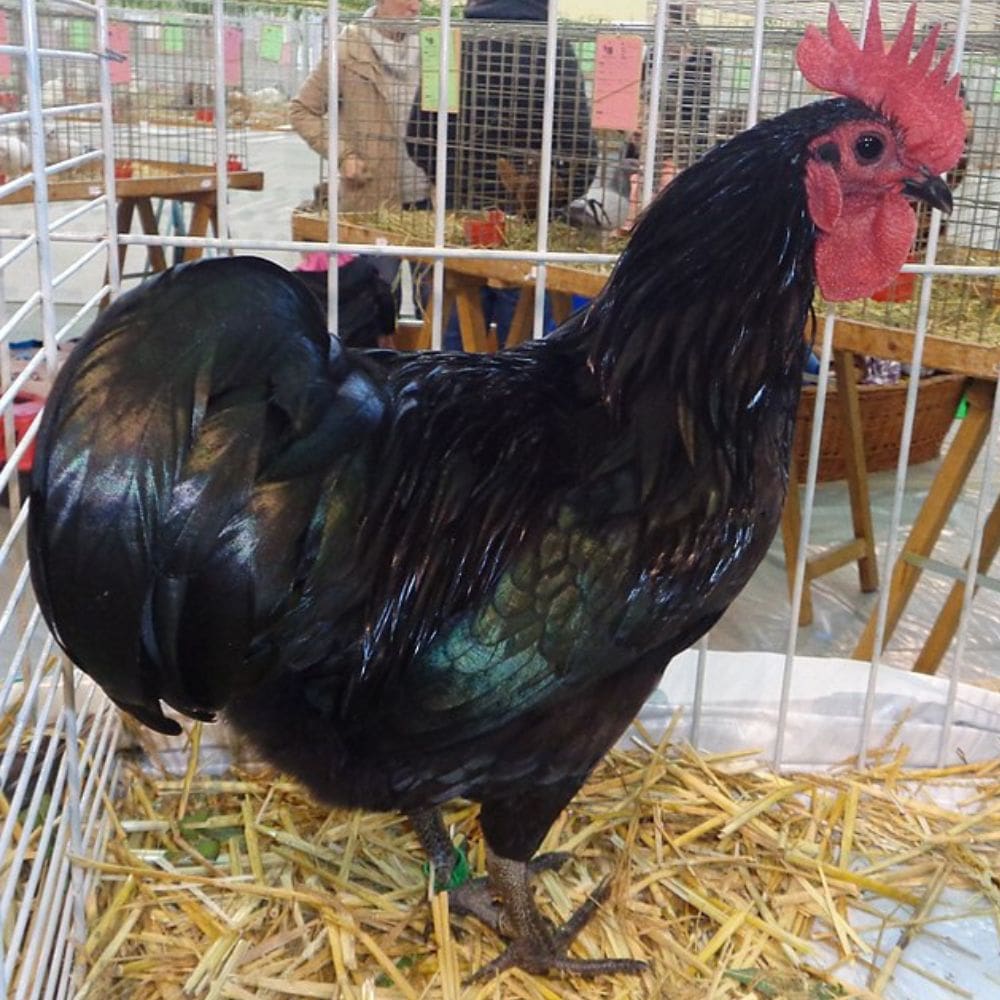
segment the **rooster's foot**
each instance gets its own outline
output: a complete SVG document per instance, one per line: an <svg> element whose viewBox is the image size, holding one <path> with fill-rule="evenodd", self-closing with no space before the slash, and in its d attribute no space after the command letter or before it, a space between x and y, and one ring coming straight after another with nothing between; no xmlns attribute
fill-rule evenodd
<svg viewBox="0 0 1000 1000"><path fill-rule="evenodd" d="M515 938L500 956L479 970L471 977L470 982L480 981L495 976L508 969L517 967L534 974L560 973L584 977L623 974L639 975L647 970L646 962L629 959L578 959L569 957L566 953L573 941L610 893L610 880L605 880L572 915L562 927L552 930L546 925L535 928L536 933Z"/></svg>
<svg viewBox="0 0 1000 1000"><path fill-rule="evenodd" d="M644 962L630 959L575 959L566 954L574 940L610 893L611 881L606 879L571 916L563 926L553 929L536 907L529 882L530 867L527 863L501 857L489 851L487 861L491 886L501 897L502 915L498 922L500 932L513 938L507 948L501 955L474 974L472 981L487 979L515 966L534 974L562 973L585 977L614 974L640 974L648 968Z"/></svg>
<svg viewBox="0 0 1000 1000"><path fill-rule="evenodd" d="M472 879L448 891L450 910L454 913L473 916L495 932L504 936L508 931L503 916L503 909L497 899L500 891L492 885L489 876ZM528 875L536 875L542 872L558 870L573 856L567 852L552 852L539 855L527 863Z"/></svg>

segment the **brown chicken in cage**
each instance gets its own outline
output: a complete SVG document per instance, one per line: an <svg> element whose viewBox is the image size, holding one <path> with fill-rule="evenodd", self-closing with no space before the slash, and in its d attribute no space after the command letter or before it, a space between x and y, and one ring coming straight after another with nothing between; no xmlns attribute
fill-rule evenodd
<svg viewBox="0 0 1000 1000"><path fill-rule="evenodd" d="M498 174L502 185L511 197L513 211L523 219L533 220L537 218L540 193L540 173L541 163L538 155L529 155L525 158L523 167L519 168L513 161L505 157L499 157L497 161ZM568 189L565 177L553 171L551 178L550 204L562 204L567 200Z"/></svg>

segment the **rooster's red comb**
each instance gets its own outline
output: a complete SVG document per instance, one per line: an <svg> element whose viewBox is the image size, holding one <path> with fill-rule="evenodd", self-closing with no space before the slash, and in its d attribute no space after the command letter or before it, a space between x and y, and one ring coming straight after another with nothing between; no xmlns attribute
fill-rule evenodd
<svg viewBox="0 0 1000 1000"><path fill-rule="evenodd" d="M859 47L831 3L826 38L815 26L809 25L797 50L798 66L806 79L818 88L856 99L877 110L899 125L905 133L908 154L936 173L946 172L958 162L965 139L964 107L959 92L959 75L947 79L951 48L946 52L936 67L932 68L940 26L932 28L913 60L909 59L914 37L916 5L910 6L901 31L890 49L886 50L877 0L872 0L864 46Z"/></svg>

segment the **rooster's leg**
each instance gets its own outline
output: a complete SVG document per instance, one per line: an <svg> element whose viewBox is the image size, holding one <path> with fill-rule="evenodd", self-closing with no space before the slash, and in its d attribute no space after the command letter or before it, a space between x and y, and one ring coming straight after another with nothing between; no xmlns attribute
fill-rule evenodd
<svg viewBox="0 0 1000 1000"><path fill-rule="evenodd" d="M444 889L450 885L456 862L456 852L437 808L432 808L410 813L409 819L428 858L434 868L436 889ZM456 887L449 889L449 903L452 911L472 915L496 932L502 932L501 921L502 909L496 900L502 896L501 891L489 876L471 879ZM536 856L527 866L529 875L560 868L572 856L565 852L552 852Z"/></svg>
<svg viewBox="0 0 1000 1000"><path fill-rule="evenodd" d="M408 818L435 873L435 881L440 886L446 885L450 882L456 861L454 847L445 827L440 812L437 808L429 808L410 813Z"/></svg>
<svg viewBox="0 0 1000 1000"><path fill-rule="evenodd" d="M473 980L483 979L515 966L535 974L557 971L585 977L607 974L640 974L648 968L644 962L628 959L605 959L589 960L570 958L565 954L575 938L597 910L610 891L610 882L606 880L572 915L562 927L553 928L540 913L534 901L529 881L530 867L528 863L500 857L490 852L487 857L491 883L500 894L503 909L501 930L513 938L505 952L474 974Z"/></svg>
<svg viewBox="0 0 1000 1000"><path fill-rule="evenodd" d="M439 890L449 889L456 865L456 850L448 834L438 809L429 808L409 814L409 819L427 856L433 867L435 888ZM468 881L449 891L449 902L454 911L474 916L495 931L499 930L501 910L495 899L495 894L485 877Z"/></svg>

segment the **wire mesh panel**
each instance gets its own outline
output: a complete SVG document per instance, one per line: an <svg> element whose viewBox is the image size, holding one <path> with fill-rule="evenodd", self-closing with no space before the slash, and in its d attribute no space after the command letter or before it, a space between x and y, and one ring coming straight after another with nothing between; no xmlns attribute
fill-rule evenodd
<svg viewBox="0 0 1000 1000"><path fill-rule="evenodd" d="M4 667L0 688L2 813L0 836L3 877L0 881L0 994L12 998L70 996L75 955L84 923L84 901L94 877L71 863L73 857L100 856L109 824L104 804L117 767L118 715L93 687L78 688L71 669L45 630L31 592L25 555L26 478L33 461L38 416L65 342L104 291L96 287L82 308L58 314L54 304L59 286L96 255L107 252L107 241L82 251L66 270L54 268L50 239L53 228L86 216L99 233L106 228L109 208L103 196L75 208L61 220L53 218L44 196L33 203L31 231L0 239L0 410L3 420L3 466L0 475L2 538L0 542L0 642ZM99 20L94 8L76 7L72 19L56 23L28 3L0 9L8 51L0 60L0 73L10 94L0 114L0 129L7 138L7 163L0 167L0 197L33 182L37 191L46 191L47 171L56 179L77 170L101 172L100 154L91 148L100 142L103 97L105 137L111 128L107 90L102 91L95 43ZM11 302L8 277L17 267L34 273L34 293ZM22 154L12 163L12 149Z"/></svg>
<svg viewBox="0 0 1000 1000"><path fill-rule="evenodd" d="M215 162L215 135L214 54L211 21L205 17L179 15L167 21L145 19L134 11L122 11L118 19L110 21L109 54L113 117L120 178L158 176L195 167L211 167ZM44 54L41 59L43 105L50 108L96 102L99 98L98 62ZM226 91L232 102L227 123L225 159L237 170L247 164L246 128L250 118L250 103L238 86L242 81L244 50L242 30L235 23L227 25ZM40 44L46 50L92 54L99 50L94 19L67 14L65 5L40 5L37 9ZM100 146L100 118L94 111L77 108L74 113L46 119L46 157L51 164ZM10 103L23 104L26 92L26 80L12 69ZM6 9L11 39L21 38L20 12L12 6ZM67 173L63 180L98 178L100 169L82 167ZM23 122L12 134L24 141L27 129Z"/></svg>
<svg viewBox="0 0 1000 1000"><path fill-rule="evenodd" d="M438 19L403 25L393 43L417 40L415 87L392 85L383 123L355 89L355 132L334 116L342 216L331 220L314 204L308 238L283 239L294 199L283 175L309 156L300 136L283 130L286 102L320 63L329 22L308 11L222 4L171 13L5 2L0 54L0 132L10 136L0 202L33 187L29 224L0 220L0 403L3 437L0 506L0 994L13 997L333 995L460 996L455 946L439 896L429 919L412 836L396 819L333 814L305 805L300 788L273 774L197 779L201 739L226 744L228 734L193 727L190 747L143 739L145 772L121 781L120 713L61 656L32 597L25 552L26 485L39 413L53 376L103 299L120 291L119 250L127 246L266 253L395 254L471 268L478 284L578 305L597 294L641 207L644 186L655 191L750 123L815 99L794 65L802 25L825 18L826 3L768 3L759 21L748 3L659 4L642 24L497 24L454 17L454 101L434 77L442 46ZM987 692L956 689L963 666L934 684L860 663L801 661L784 597L786 558L777 548L759 569L765 580L708 658L686 657L647 708L646 722L719 750L723 758L669 757L664 741L641 774L616 761L594 786L592 813L570 813L556 833L598 855L601 842L632 844L632 898L643 921L585 939L585 950L604 951L606 940L659 963L655 990L693 982L696 996L724 981L779 996L792 980L757 975L783 969L806 996L831 996L856 962L871 995L890 997L897 953L883 954L882 934L905 946L955 869L988 909L996 838L992 787L928 792L941 775L995 779L996 703ZM949 177L957 206L950 220L921 218L915 260L959 265L907 290L908 270L883 296L837 312L889 327L984 346L996 335L998 114L996 96L1000 5L923 3L921 18L946 20L945 42L961 37L970 134L963 161ZM122 229L115 181L136 180L142 164L206 167L246 165L253 155L272 155L268 185L280 190L240 233L224 223L201 239ZM721 768L737 740L766 753L775 738L777 759L828 765L859 750L876 765L834 778L735 777ZM997 493L987 468L956 547L949 584L991 547L984 514ZM922 764L942 755L950 770L920 772L913 801L897 809L907 774L893 738L923 735ZM749 661L718 654L720 645L753 646L754 619L781 603L781 635L758 643L770 655ZM403 154L424 173L423 202L442 180L436 206L389 218L405 203ZM359 206L370 217L363 244L327 241L328 228L358 222L353 190L391 190ZM816 340L821 372L813 423L821 428L835 317ZM449 216L494 210L492 240L470 235ZM98 275L83 301L66 303L58 291L95 261ZM58 203L54 183L84 170L103 182ZM804 638L828 655L840 637L823 621ZM858 899L879 931L857 946ZM997 437L988 398L975 418L985 440ZM30 292L11 298L14 268L31 268ZM964 615L965 633L992 642L991 625ZM313 147L323 152L331 109L320 107ZM932 974L919 980L927 997L952 995ZM916 408L897 390L894 415L911 422ZM185 777L153 775L149 760L165 760ZM473 813L462 805L454 822L474 837ZM806 475L804 550L815 492ZM806 571L801 563L790 602L797 613ZM884 3L883 20L898 24L904 4ZM904 515L893 514L888 551L897 546ZM841 5L854 28L865 4ZM947 396L940 424L948 427L955 396ZM593 995L632 995L618 983ZM527 996L549 995L525 976ZM754 706L733 722L731 703ZM673 730L676 705L692 710ZM516 975L495 989L520 989ZM483 951L477 937L462 960ZM902 918L878 909L905 906Z"/></svg>

